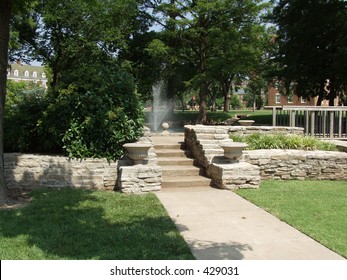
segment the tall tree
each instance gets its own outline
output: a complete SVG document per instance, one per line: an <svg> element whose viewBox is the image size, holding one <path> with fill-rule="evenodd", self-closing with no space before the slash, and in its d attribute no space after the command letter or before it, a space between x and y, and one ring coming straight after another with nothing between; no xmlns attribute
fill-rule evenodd
<svg viewBox="0 0 347 280"><path fill-rule="evenodd" d="M343 0L312 0L308 1L298 0L280 0L274 9L272 18L274 23L278 26L278 35L277 39L279 46L276 57L279 67L279 71L277 71L277 77L284 81L288 90L292 87L298 95L308 98L315 96L319 96L317 105L319 105L323 99L328 99L330 105L334 105L334 99L336 95L346 93L347 77L347 71L345 66L347 63L347 2ZM328 78L330 83L328 92L324 83Z"/></svg>
<svg viewBox="0 0 347 280"><path fill-rule="evenodd" d="M4 114L6 94L7 69L8 63L8 54L10 34L10 24L14 14L19 13L27 13L31 8L33 3L37 2L33 0L0 0L0 205L8 203L10 201L8 189L7 189L4 176L4 156L3 152L4 144Z"/></svg>
<svg viewBox="0 0 347 280"><path fill-rule="evenodd" d="M222 66L224 72L227 68L223 64L227 65L230 61L230 53L239 58L245 57L243 53L248 40L239 39L247 37L252 33L246 32L259 18L259 14L263 6L262 1L254 0L221 0L213 1L209 0L181 1L167 0L158 5L156 11L160 12L161 17L156 20L161 24L164 18L165 23L170 23L170 27L171 43L167 44L175 52L175 61L186 63L194 66L196 71L194 76L191 80L191 84L197 86L199 93L199 113L198 122L202 123L206 121L207 113L207 105L209 93L210 83L214 78L212 74L218 64ZM233 76L237 74L240 69L236 65L233 60L233 72L227 71L223 78L228 82L225 88L226 96L230 89Z"/></svg>
<svg viewBox="0 0 347 280"><path fill-rule="evenodd" d="M10 21L12 10L12 0L1 0L0 3L0 206L9 202L9 197L7 188L5 183L4 172L4 157L3 153L4 143L4 111L6 92L7 71L8 61L8 53L9 37Z"/></svg>
<svg viewBox="0 0 347 280"><path fill-rule="evenodd" d="M138 15L137 5L139 1L135 0L119 0L115 1L103 0L41 0L29 17L15 17L15 26L20 32L20 40L31 56L36 58L49 67L52 73L51 85L48 94L49 105L38 122L38 129L42 133L46 150L65 151L71 157L104 157L115 159L122 155L122 143L127 142L133 142L141 134L142 122L142 108L135 93L132 76L127 73L127 65L120 62L119 55L122 50L127 48L127 40L138 27L135 23Z"/></svg>

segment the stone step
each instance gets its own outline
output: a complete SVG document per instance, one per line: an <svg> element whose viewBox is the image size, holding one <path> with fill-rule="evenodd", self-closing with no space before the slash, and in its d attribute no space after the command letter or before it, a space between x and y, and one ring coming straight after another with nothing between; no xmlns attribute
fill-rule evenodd
<svg viewBox="0 0 347 280"><path fill-rule="evenodd" d="M204 175L204 170L198 167L192 166L183 166L178 165L176 166L163 166L162 169L162 176L165 177L170 177L189 176L197 176Z"/></svg>
<svg viewBox="0 0 347 280"><path fill-rule="evenodd" d="M159 144L155 144L154 147L156 150L169 149L185 149L186 147L186 146L185 142L179 142L175 143Z"/></svg>
<svg viewBox="0 0 347 280"><path fill-rule="evenodd" d="M190 158L182 157L157 157L158 163L158 165L162 166L175 165L180 165L178 166L185 165L185 166L188 165L193 166L194 164L194 159Z"/></svg>
<svg viewBox="0 0 347 280"><path fill-rule="evenodd" d="M222 140L229 139L229 135L227 134L211 134L207 133L205 134L199 134L198 138L199 142L201 140Z"/></svg>
<svg viewBox="0 0 347 280"><path fill-rule="evenodd" d="M179 177L163 177L162 186L162 188L187 187L209 187L211 184L211 180L208 178L201 176L181 176Z"/></svg>
<svg viewBox="0 0 347 280"><path fill-rule="evenodd" d="M186 150L178 149L155 149L155 152L158 158L163 157L186 157L191 155L191 152L190 152Z"/></svg>

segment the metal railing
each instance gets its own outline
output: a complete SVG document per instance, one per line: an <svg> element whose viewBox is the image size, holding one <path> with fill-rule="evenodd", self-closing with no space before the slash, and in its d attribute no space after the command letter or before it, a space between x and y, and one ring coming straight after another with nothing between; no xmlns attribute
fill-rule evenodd
<svg viewBox="0 0 347 280"><path fill-rule="evenodd" d="M347 138L347 107L331 107L309 106L266 106L265 109L272 109L272 125L275 126L303 127L305 135L306 135L324 138Z"/></svg>

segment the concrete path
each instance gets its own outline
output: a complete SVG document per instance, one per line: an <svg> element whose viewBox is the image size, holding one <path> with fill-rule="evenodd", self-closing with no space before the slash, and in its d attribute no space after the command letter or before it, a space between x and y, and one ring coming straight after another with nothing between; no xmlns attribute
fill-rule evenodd
<svg viewBox="0 0 347 280"><path fill-rule="evenodd" d="M166 188L156 194L164 206L189 246L197 260L220 260L224 259L235 260L342 260L345 259L317 242L265 211L251 203L229 190L222 190L209 187L188 187ZM171 144L184 141L184 135L174 133L169 136L153 135L152 140L154 144Z"/></svg>
<svg viewBox="0 0 347 280"><path fill-rule="evenodd" d="M277 260L343 260L344 258L335 253L258 207L230 191L216 189L209 187L185 187L164 190L156 194L186 241L196 259L201 260Z"/></svg>

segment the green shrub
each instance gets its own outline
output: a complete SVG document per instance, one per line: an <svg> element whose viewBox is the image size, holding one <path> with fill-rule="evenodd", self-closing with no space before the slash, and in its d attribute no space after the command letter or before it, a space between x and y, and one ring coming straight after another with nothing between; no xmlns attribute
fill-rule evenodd
<svg viewBox="0 0 347 280"><path fill-rule="evenodd" d="M103 68L99 73L94 73L93 81L84 86L80 81L75 83L70 84L67 88L60 89L52 100L39 124L42 134L45 135L46 145L57 146L62 146L67 155L71 158L80 158L95 157L111 159L119 159L123 154L122 145L127 142L135 142L143 133L143 125L144 121L143 110L136 93L134 83L132 77L125 72ZM54 147L47 147L51 149Z"/></svg>
<svg viewBox="0 0 347 280"><path fill-rule="evenodd" d="M4 152L42 152L43 148L40 144L40 137L39 132L37 129L37 122L41 117L43 112L46 107L46 102L43 88L32 83L22 82L16 82L9 80L7 83L7 95L5 108L4 127Z"/></svg>
<svg viewBox="0 0 347 280"><path fill-rule="evenodd" d="M83 76L75 76L70 73L66 73L65 80L61 82L55 91L51 90L45 94L42 88L38 88L26 83L14 83L9 82L5 116L5 152L20 152L63 153L72 158L79 158L94 157L112 159L119 159L123 154L122 145L127 142L135 142L143 133L143 125L144 121L143 108L136 93L133 79L131 75L115 67L95 67L83 72Z"/></svg>
<svg viewBox="0 0 347 280"><path fill-rule="evenodd" d="M336 146L330 143L324 142L317 139L313 137L307 137L296 135L289 135L279 134L275 135L255 133L248 135L244 136L238 135L231 135L230 138L235 142L244 142L249 145L247 149L251 150L260 149L291 149L314 150L337 151Z"/></svg>

